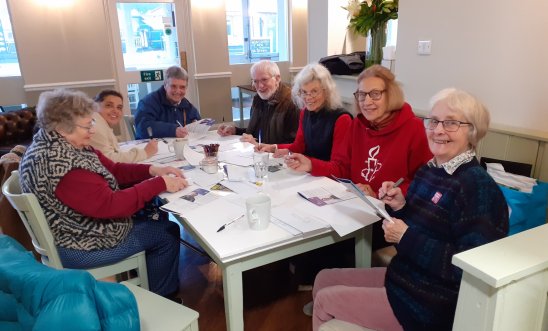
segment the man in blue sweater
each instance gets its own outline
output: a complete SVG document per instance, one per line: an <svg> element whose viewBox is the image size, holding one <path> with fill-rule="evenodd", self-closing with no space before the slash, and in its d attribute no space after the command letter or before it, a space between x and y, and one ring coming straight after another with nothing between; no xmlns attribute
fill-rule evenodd
<svg viewBox="0 0 548 331"><path fill-rule="evenodd" d="M165 70L165 78L164 85L157 90L149 94L139 101L135 121L137 139L169 137L173 137L182 138L188 135L185 125L201 119L199 112L185 97L188 85L188 75L186 71L178 66L172 66Z"/></svg>

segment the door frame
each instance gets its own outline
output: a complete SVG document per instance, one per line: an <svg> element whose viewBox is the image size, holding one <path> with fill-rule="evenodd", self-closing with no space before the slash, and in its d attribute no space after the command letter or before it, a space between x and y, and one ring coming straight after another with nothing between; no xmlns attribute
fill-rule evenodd
<svg viewBox="0 0 548 331"><path fill-rule="evenodd" d="M126 96L123 111L125 116L131 114L128 100L127 99L128 84L141 83L140 71L126 71L125 69L122 51L122 45L116 5L118 3L172 3L175 7L175 27L177 32L178 40L180 61L186 60L189 79L186 97L199 109L197 90L194 77L195 73L194 66L194 54L192 45L191 22L191 6L190 1L180 0L103 0L105 12L110 29L109 37L112 51L112 60L116 82L115 87L121 94ZM163 67L158 69L166 69Z"/></svg>

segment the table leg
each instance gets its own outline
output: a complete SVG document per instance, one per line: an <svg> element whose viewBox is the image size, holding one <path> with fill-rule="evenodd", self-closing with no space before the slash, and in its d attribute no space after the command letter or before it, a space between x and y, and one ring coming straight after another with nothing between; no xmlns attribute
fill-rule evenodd
<svg viewBox="0 0 548 331"><path fill-rule="evenodd" d="M223 267L223 289L227 330L228 331L244 331L243 314L243 294L242 275L242 271L239 266L239 264L234 264Z"/></svg>
<svg viewBox="0 0 548 331"><path fill-rule="evenodd" d="M355 264L357 268L370 267L371 265L371 256L372 250L371 246L372 240L372 226L367 226L360 230L359 230L355 237Z"/></svg>

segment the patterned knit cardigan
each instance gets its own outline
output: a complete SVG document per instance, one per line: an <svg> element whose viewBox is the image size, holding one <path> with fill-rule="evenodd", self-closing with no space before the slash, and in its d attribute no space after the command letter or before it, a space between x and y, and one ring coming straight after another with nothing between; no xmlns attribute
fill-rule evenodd
<svg viewBox="0 0 548 331"><path fill-rule="evenodd" d="M406 196L406 205L400 211L391 213L396 217L402 219L409 227L397 246L397 254L388 267L385 283L389 300L397 318L405 330L451 330L455 312L462 271L451 263L452 256L457 253L497 240L506 236L508 232L508 208L501 191L475 158L462 165L451 176L442 168L424 166L418 170Z"/></svg>
<svg viewBox="0 0 548 331"><path fill-rule="evenodd" d="M55 131L49 132L41 130L33 137L33 142L24 155L19 168L22 191L35 194L43 210L54 237L55 245L66 248L81 250L91 250L106 249L114 247L124 240L132 227L132 222L130 218L110 219L96 219L83 215L67 206L57 199L55 192L56 188L63 176L73 169L84 169L101 175L112 190L118 190L118 185L116 179L102 164L93 150L89 148L79 149L74 147Z"/></svg>

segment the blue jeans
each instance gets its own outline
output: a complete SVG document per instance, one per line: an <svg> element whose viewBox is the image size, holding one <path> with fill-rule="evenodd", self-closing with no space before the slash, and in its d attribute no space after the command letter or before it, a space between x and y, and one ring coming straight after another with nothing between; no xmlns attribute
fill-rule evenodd
<svg viewBox="0 0 548 331"><path fill-rule="evenodd" d="M80 269L88 269L118 262L140 251L146 251L146 261L148 273L149 287L152 292L165 296L178 291L179 284L178 277L178 269L180 249L180 233L179 226L175 223L167 220L153 221L143 221L135 220L133 228L124 240L116 247L109 249L86 251L58 247L60 258L65 268Z"/></svg>

